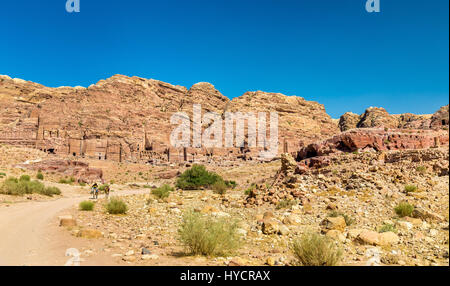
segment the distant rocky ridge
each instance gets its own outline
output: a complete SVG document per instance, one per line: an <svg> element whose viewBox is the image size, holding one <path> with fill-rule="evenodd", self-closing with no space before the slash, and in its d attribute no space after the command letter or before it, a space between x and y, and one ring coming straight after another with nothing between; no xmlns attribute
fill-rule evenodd
<svg viewBox="0 0 450 286"><path fill-rule="evenodd" d="M439 129L444 128L449 125L449 105L441 107L434 115L417 115L408 113L397 115L391 115L383 108L372 107L367 109L363 114L359 115L349 112L348 112L341 116L338 124L341 131L345 131L356 128L365 128L380 127L394 129Z"/></svg>
<svg viewBox="0 0 450 286"><path fill-rule="evenodd" d="M185 112L192 118L192 109L194 104L201 104L203 113L213 111L223 115L225 111L279 112L279 153L297 150L302 145L326 138L339 132L338 127L326 112L323 105L294 96L287 96L277 93L249 92L240 97L230 100L208 83L197 83L189 89L155 80L116 75L87 88L79 87L67 87L51 88L35 83L0 75L0 143L37 148L50 153L122 161L141 161L149 163L217 160L221 161L241 159L248 160L256 158L261 148L224 148L214 149L196 148L178 149L170 146L169 141L171 131L176 127L170 123L170 117L177 112Z"/></svg>
<svg viewBox="0 0 450 286"><path fill-rule="evenodd" d="M238 148L175 148L170 145L170 134L176 126L170 123L171 116L179 111L188 114L192 124L193 104L202 104L202 113L215 112L223 116L227 112L277 112L279 116L278 153L289 153L293 154L311 144L339 135L343 131L359 128L383 128L386 132L390 129L448 129L449 122L448 105L443 107L433 115L416 115L412 114L390 115L384 108L370 108L362 115L347 113L342 116L338 122L330 118L323 105L295 96L286 96L280 93L248 92L242 96L231 100L220 93L211 83L200 83L193 85L190 89L156 80L117 75L87 87L67 87L51 88L35 83L0 75L0 143L18 146L32 147L50 153L74 157L85 157L106 160L153 163L155 164L193 162L234 162L238 160L256 160L262 148L250 148L246 146ZM269 133L269 121L267 117L267 133Z"/></svg>

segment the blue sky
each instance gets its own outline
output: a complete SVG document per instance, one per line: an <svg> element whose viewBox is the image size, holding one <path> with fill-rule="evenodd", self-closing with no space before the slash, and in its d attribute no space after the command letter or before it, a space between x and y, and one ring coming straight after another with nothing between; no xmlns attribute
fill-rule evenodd
<svg viewBox="0 0 450 286"><path fill-rule="evenodd" d="M41 83L48 86L75 85L87 86L115 74L152 78L188 87L200 81L210 82L225 95L231 98L242 95L246 91L262 90L300 96L324 104L328 113L335 118L348 111L362 113L368 106L382 106L392 113L432 113L448 102L449 84L449 0L381 0L381 13L366 13L364 0L105 0L81 0L81 12L70 14L65 11L65 0L14 1L0 0L0 24L2 31L0 38L0 73Z"/></svg>

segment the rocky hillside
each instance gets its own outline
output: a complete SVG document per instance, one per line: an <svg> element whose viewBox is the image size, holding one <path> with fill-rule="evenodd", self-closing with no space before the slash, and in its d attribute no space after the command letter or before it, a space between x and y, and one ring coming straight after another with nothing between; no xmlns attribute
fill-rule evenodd
<svg viewBox="0 0 450 286"><path fill-rule="evenodd" d="M170 117L177 112L186 112L192 120L193 104L201 104L203 113L213 111L222 114L226 111L251 111L256 113L262 111L277 111L279 115L279 139L280 145L295 144L300 140L310 142L335 134L339 131L336 125L326 113L323 105L297 97L273 93L257 92L249 92L238 98L230 100L208 83L197 83L189 89L155 80L116 75L88 87L68 87L50 88L42 85L5 76L0 76L0 130L4 135L16 136L15 140L30 140L37 125L41 134L46 132L64 141L68 138L87 139L109 139L121 144L124 154L131 154L139 149L139 144L143 142L147 132L145 143L155 148L162 145L161 149L168 147L170 133L176 126L170 124ZM55 143L57 139L52 140L45 149L54 149L50 146Z"/></svg>
<svg viewBox="0 0 450 286"><path fill-rule="evenodd" d="M339 123L339 127L341 131L345 131L356 128L362 128L383 127L393 129L399 128L402 129L435 129L448 128L449 122L449 105L441 107L435 114L429 115L417 115L409 113L390 115L384 108L372 107L368 108L364 113L360 115L350 112L348 112L341 116Z"/></svg>

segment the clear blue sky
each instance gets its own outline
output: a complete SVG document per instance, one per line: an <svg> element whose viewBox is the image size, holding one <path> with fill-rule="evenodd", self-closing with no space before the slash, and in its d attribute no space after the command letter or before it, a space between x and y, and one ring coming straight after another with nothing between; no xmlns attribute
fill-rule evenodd
<svg viewBox="0 0 450 286"><path fill-rule="evenodd" d="M65 0L14 1L0 0L0 73L41 83L48 86L75 85L87 86L115 74L152 78L189 87L195 83L203 81L211 82L225 95L231 98L242 95L246 91L261 90L299 96L322 103L332 117L337 118L346 111L361 113L369 106L382 106L392 113L432 113L448 102L449 84L449 0L381 0L381 13L368 14L365 10L365 0L113 0L81 0L81 13L68 14L65 10Z"/></svg>

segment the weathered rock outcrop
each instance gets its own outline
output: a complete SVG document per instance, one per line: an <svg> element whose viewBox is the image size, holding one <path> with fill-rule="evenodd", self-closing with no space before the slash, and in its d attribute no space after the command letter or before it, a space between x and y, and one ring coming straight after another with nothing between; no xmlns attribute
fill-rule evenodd
<svg viewBox="0 0 450 286"><path fill-rule="evenodd" d="M441 128L446 128L448 131L449 121L449 105L447 105L442 107L432 116L430 125L432 128L436 128L440 129Z"/></svg>
<svg viewBox="0 0 450 286"><path fill-rule="evenodd" d="M357 128L358 124L360 121L360 115L350 112L348 112L346 113L340 117L339 123L339 127L342 132L352 129Z"/></svg>
<svg viewBox="0 0 450 286"><path fill-rule="evenodd" d="M18 167L36 171L40 170L46 172L57 172L63 176L72 177L78 182L82 182L86 183L97 182L102 181L103 177L103 173L101 169L89 168L89 164L83 162L66 160L43 160L45 161L34 162L27 164L21 164L16 166Z"/></svg>
<svg viewBox="0 0 450 286"><path fill-rule="evenodd" d="M373 127L392 129L439 129L448 127L449 109L448 111L448 105L443 107L433 115L418 115L409 113L401 114L390 114L383 108L371 107L366 110L363 114L359 115L349 112L342 115L339 121L339 127L342 132L352 129L359 128L375 128Z"/></svg>
<svg viewBox="0 0 450 286"><path fill-rule="evenodd" d="M5 76L0 76L0 143L36 148L47 152L62 155L121 161L168 162L176 162L204 160L212 160L216 157L221 160L253 159L259 150L244 148L217 149L195 148L173 148L170 144L170 134L177 125L171 124L170 117L177 112L185 112L192 122L193 104L201 104L203 114L210 111L223 115L225 111L254 112L252 113L276 111L279 113L279 150L292 152L299 149L299 139L308 143L339 133L336 125L326 113L323 105L293 96L285 96L277 93L249 92L240 97L230 100L224 96L209 83L197 83L189 89L155 80L117 75L88 87L70 87L50 88L42 85ZM267 127L269 122L267 114Z"/></svg>
<svg viewBox="0 0 450 286"><path fill-rule="evenodd" d="M386 131L382 129L371 128L369 129L355 129L344 132L327 140L311 144L301 149L297 155L297 160L301 160L314 157L327 155L332 153L341 152L349 152L371 150L379 151L396 150L421 149L425 149L449 144L448 132L444 132L428 130L398 130Z"/></svg>
<svg viewBox="0 0 450 286"><path fill-rule="evenodd" d="M297 155L296 160L300 162L296 173L303 173L309 168L320 168L329 165L331 161L329 155L345 152L374 151L404 150L425 149L449 145L449 135L447 131L419 130L396 130L386 131L383 129L365 128L367 129L353 129L342 133L327 140L311 144L300 149Z"/></svg>

